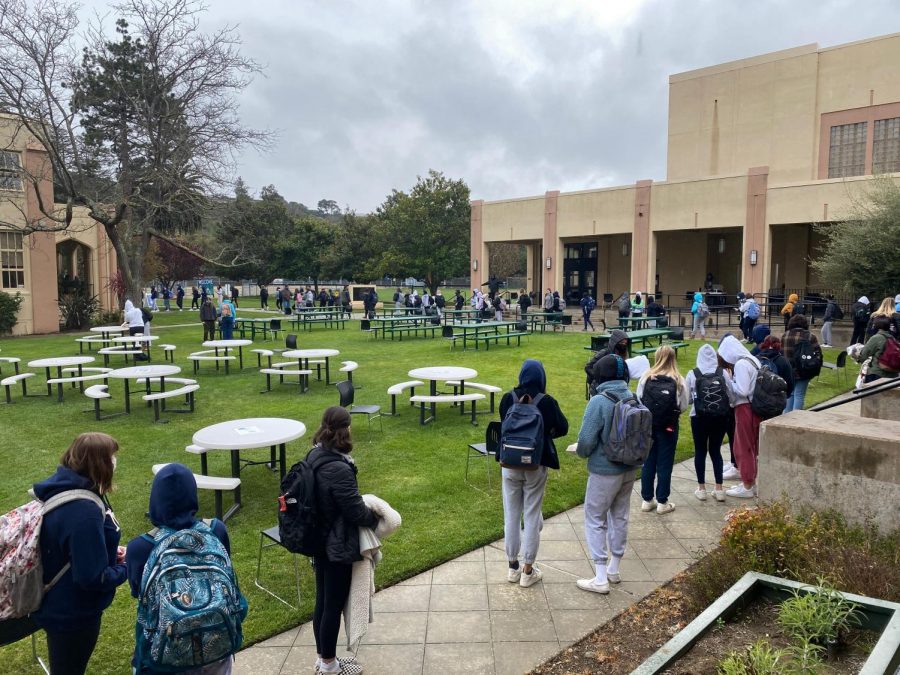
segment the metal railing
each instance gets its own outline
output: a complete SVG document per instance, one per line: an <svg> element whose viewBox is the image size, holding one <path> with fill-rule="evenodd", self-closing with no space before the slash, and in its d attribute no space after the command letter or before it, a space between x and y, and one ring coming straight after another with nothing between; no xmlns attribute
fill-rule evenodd
<svg viewBox="0 0 900 675"><path fill-rule="evenodd" d="M900 386L900 376L893 378L885 378L886 381L882 383L875 382L874 386L863 387L854 389L850 395L844 398L819 404L808 409L809 411L816 412L822 411L859 400L871 396L876 395Z"/></svg>

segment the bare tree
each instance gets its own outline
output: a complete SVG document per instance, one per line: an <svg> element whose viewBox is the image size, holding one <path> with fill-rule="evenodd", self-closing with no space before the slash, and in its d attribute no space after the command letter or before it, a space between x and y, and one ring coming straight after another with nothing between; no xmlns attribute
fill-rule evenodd
<svg viewBox="0 0 900 675"><path fill-rule="evenodd" d="M104 229L116 253L123 284L132 297L138 297L144 280L143 262L153 237L183 249L187 247L176 235L191 232L209 207L208 197L231 183L236 152L247 146L266 146L270 140L268 133L247 128L239 120L236 96L259 70L257 64L241 55L238 35L232 26L206 34L199 24L206 7L196 0L125 0L114 6L117 36L110 36L100 19L80 32L74 5L62 0L0 0L0 107L13 121L13 142L37 147L22 168L23 178L35 193L39 214L29 214L20 206L21 222L3 224L25 232L64 231L74 227L76 210L80 208ZM214 264L230 264L242 253L231 241L229 247L200 258ZM54 195L47 194L48 181L52 181Z"/></svg>

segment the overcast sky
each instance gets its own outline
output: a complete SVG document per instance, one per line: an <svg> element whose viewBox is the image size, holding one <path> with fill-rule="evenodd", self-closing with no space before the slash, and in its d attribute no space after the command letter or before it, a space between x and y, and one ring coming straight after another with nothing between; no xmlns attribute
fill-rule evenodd
<svg viewBox="0 0 900 675"><path fill-rule="evenodd" d="M815 42L824 47L900 30L900 1L796 0L708 0L357 0L209 0L208 26L237 23L246 54L263 64L265 72L242 95L242 117L247 125L278 131L276 146L264 156L250 150L241 157L240 173L254 191L273 183L286 198L313 206L324 197L362 212L374 209L393 188L407 189L431 167L468 183L473 198L496 199L542 194L546 189L575 190L665 178L668 74ZM106 0L85 0L85 11L106 7Z"/></svg>

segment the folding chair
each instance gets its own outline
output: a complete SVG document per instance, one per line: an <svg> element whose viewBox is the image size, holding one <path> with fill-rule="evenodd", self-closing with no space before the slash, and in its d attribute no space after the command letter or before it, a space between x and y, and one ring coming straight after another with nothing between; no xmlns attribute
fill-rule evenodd
<svg viewBox="0 0 900 675"><path fill-rule="evenodd" d="M291 604L281 597L261 584L260 579L261 563L263 550L275 546L282 546L278 525L270 528L260 531L260 542L256 574L254 581L255 586L283 603L293 609L298 609L301 603L300 575L297 558L297 554L292 553L295 580L297 596L298 601L296 606ZM266 539L270 540L270 543L265 543Z"/></svg>
<svg viewBox="0 0 900 675"><path fill-rule="evenodd" d="M486 428L485 435L485 442L469 444L466 459L465 481L468 483L468 477L469 463L472 458L481 459L485 460L488 485L488 490L491 490L491 477L490 460L492 456L496 455L499 450L500 442L500 435L502 423L496 420L489 423Z"/></svg>

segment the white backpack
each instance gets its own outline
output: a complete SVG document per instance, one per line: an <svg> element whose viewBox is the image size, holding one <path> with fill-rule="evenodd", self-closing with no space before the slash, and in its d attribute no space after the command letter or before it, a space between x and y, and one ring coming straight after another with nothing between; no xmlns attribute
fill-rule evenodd
<svg viewBox="0 0 900 675"><path fill-rule="evenodd" d="M95 502L105 516L106 506L98 495L89 490L75 490L63 491L44 502L36 499L14 509L0 518L0 620L27 616L40 607L43 597L62 577L72 565L68 562L47 585L43 585L43 570L40 547L40 533L43 517L55 508L75 500L87 500Z"/></svg>

